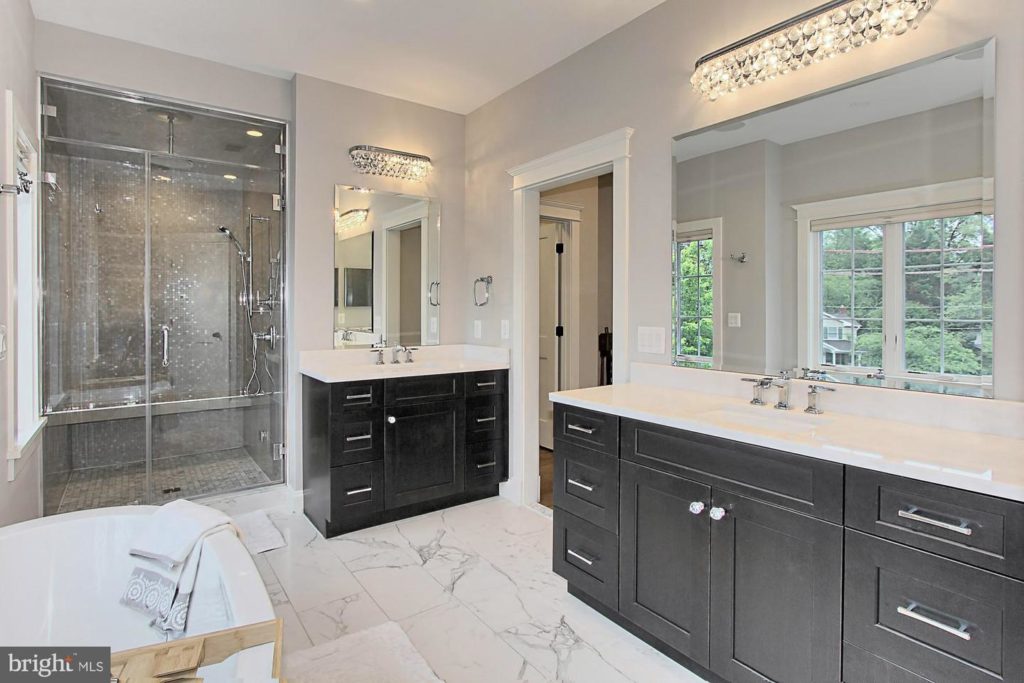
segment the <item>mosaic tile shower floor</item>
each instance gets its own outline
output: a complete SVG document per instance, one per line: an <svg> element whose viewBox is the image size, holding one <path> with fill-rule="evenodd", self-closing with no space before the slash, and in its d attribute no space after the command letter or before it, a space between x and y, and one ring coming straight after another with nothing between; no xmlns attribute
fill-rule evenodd
<svg viewBox="0 0 1024 683"><path fill-rule="evenodd" d="M269 478L243 447L228 450L157 459L153 463L154 505L176 499L230 491L271 483ZM135 463L75 470L71 473L57 513L142 502L145 498L146 476L145 463Z"/></svg>

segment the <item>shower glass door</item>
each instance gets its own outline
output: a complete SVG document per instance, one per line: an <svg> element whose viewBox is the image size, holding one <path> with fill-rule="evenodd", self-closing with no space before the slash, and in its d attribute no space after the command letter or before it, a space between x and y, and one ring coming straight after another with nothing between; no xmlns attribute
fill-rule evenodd
<svg viewBox="0 0 1024 683"><path fill-rule="evenodd" d="M284 125L44 79L43 278L44 411L49 418L44 437L44 503L46 514L121 504L157 503L243 489L282 481L284 390L283 357L283 216L279 200L283 179Z"/></svg>

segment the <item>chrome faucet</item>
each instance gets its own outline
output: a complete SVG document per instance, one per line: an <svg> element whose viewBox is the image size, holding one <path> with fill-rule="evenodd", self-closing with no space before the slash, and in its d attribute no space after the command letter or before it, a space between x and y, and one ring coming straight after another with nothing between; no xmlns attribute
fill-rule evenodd
<svg viewBox="0 0 1024 683"><path fill-rule="evenodd" d="M807 407L804 412L811 414L818 415L822 414L823 412L818 406L818 397L820 391L836 392L835 388L811 384L808 388Z"/></svg>
<svg viewBox="0 0 1024 683"><path fill-rule="evenodd" d="M407 348L399 344L395 344L392 348L392 364L400 364L399 354L403 352L407 352Z"/></svg>
<svg viewBox="0 0 1024 683"><path fill-rule="evenodd" d="M419 350L418 347L405 347L404 349L406 356L405 363L413 363L414 361L412 355L413 352Z"/></svg>
<svg viewBox="0 0 1024 683"><path fill-rule="evenodd" d="M384 353L385 349L383 347L379 348L375 347L371 349L371 353L377 353L376 365L385 365L384 357Z"/></svg>
<svg viewBox="0 0 1024 683"><path fill-rule="evenodd" d="M772 377L766 377L762 378L742 378L741 381L753 383L753 397L750 402L753 405L761 406L765 405L764 396L765 389L770 388L774 380Z"/></svg>
<svg viewBox="0 0 1024 683"><path fill-rule="evenodd" d="M782 370L779 377L773 379L772 386L779 388L778 399L774 406L776 409L785 410L792 409L789 403L791 386L790 377L790 373L786 370Z"/></svg>

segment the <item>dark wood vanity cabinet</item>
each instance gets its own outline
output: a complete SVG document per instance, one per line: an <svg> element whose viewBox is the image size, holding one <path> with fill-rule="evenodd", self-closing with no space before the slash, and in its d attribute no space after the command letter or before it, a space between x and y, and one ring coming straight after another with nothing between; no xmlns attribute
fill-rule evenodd
<svg viewBox="0 0 1024 683"><path fill-rule="evenodd" d="M305 514L325 537L497 494L497 485L508 478L507 369L469 373L417 376L328 384L309 377L303 377L303 461Z"/></svg>
<svg viewBox="0 0 1024 683"><path fill-rule="evenodd" d="M1020 581L1024 504L625 418L556 405L554 547L553 570L568 580L570 593L703 676L735 682L939 683L985 681L1024 681L1024 582ZM592 432L568 429L570 423Z"/></svg>

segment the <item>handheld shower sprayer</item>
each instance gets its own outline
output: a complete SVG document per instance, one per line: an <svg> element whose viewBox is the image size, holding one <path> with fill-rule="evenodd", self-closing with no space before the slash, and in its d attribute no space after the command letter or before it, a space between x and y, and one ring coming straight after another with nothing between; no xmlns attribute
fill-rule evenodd
<svg viewBox="0 0 1024 683"><path fill-rule="evenodd" d="M248 255L237 238L232 233L230 229L223 225L218 227L218 231L227 236L235 246L240 257L247 258Z"/></svg>

